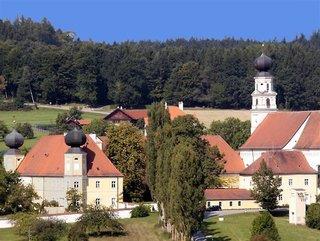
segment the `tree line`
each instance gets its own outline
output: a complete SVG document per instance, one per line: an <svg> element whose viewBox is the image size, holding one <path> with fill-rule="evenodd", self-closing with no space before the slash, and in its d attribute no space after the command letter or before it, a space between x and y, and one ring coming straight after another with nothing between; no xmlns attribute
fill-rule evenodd
<svg viewBox="0 0 320 241"><path fill-rule="evenodd" d="M253 40L238 40L231 38L221 40L207 39L184 39L168 40L163 42L155 41L126 42L109 44L90 41L82 41L72 32L68 32L55 29L46 18L39 22L33 22L30 18L20 17L14 21L0 20L0 94L8 98L17 97L23 100L57 104L72 102L80 102L94 106L106 104L115 104L127 107L135 107L165 100L172 104L182 100L189 106L206 106L220 108L250 108L251 102L250 95L254 88L253 79L255 72L253 61L262 51L261 42ZM274 61L272 72L275 77L275 89L278 94L278 104L281 108L294 109L318 109L320 105L320 66L319 58L320 54L320 33L318 29L308 38L301 35L290 41L266 41L265 51Z"/></svg>

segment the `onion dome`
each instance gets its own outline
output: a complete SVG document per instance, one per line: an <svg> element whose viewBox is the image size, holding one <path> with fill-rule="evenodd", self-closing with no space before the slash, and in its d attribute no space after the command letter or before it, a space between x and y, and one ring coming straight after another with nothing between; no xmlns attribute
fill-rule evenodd
<svg viewBox="0 0 320 241"><path fill-rule="evenodd" d="M82 130L75 127L73 130L69 131L65 137L65 142L68 146L73 147L79 147L85 144L86 142L86 136Z"/></svg>
<svg viewBox="0 0 320 241"><path fill-rule="evenodd" d="M4 140L6 145L7 146L11 149L17 149L23 145L24 141L24 137L14 129L13 129L11 133L7 134Z"/></svg>
<svg viewBox="0 0 320 241"><path fill-rule="evenodd" d="M271 67L272 63L272 59L263 53L259 57L255 59L254 65L256 69L260 72L268 72L268 71Z"/></svg>

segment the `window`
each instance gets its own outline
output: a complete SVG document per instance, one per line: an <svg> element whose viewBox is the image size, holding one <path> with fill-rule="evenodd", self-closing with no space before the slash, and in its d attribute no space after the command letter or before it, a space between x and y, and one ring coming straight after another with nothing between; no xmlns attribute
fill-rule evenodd
<svg viewBox="0 0 320 241"><path fill-rule="evenodd" d="M222 207L222 202L219 202L219 207Z"/></svg>
<svg viewBox="0 0 320 241"><path fill-rule="evenodd" d="M80 182L76 181L74 183L74 188L78 188L79 187L79 183Z"/></svg>
<svg viewBox="0 0 320 241"><path fill-rule="evenodd" d="M232 205L232 201L230 201L229 204L230 208Z"/></svg>
<svg viewBox="0 0 320 241"><path fill-rule="evenodd" d="M111 187L114 188L116 187L116 181L112 181L111 183Z"/></svg>
<svg viewBox="0 0 320 241"><path fill-rule="evenodd" d="M308 179L304 179L304 183L306 187L307 186L309 185L309 180Z"/></svg>
<svg viewBox="0 0 320 241"><path fill-rule="evenodd" d="M96 198L95 202L96 206L99 206L100 204L100 198Z"/></svg>
<svg viewBox="0 0 320 241"><path fill-rule="evenodd" d="M267 108L270 108L270 99L268 97L266 100L266 104Z"/></svg>
<svg viewBox="0 0 320 241"><path fill-rule="evenodd" d="M269 91L269 84L267 84L267 91Z"/></svg>
<svg viewBox="0 0 320 241"><path fill-rule="evenodd" d="M293 180L291 179L289 179L289 186L292 186L293 182Z"/></svg>
<svg viewBox="0 0 320 241"><path fill-rule="evenodd" d="M279 202L280 201L283 200L283 197L281 193L278 197Z"/></svg>
<svg viewBox="0 0 320 241"><path fill-rule="evenodd" d="M111 201L111 205L114 206L116 205L116 198L112 198Z"/></svg>
<svg viewBox="0 0 320 241"><path fill-rule="evenodd" d="M210 201L208 201L207 204L208 207L212 206L211 205Z"/></svg>
<svg viewBox="0 0 320 241"><path fill-rule="evenodd" d="M238 201L238 206L241 206L241 201Z"/></svg>
<svg viewBox="0 0 320 241"><path fill-rule="evenodd" d="M96 181L96 188L100 188L100 181Z"/></svg>
<svg viewBox="0 0 320 241"><path fill-rule="evenodd" d="M256 99L256 107L258 104L258 99Z"/></svg>

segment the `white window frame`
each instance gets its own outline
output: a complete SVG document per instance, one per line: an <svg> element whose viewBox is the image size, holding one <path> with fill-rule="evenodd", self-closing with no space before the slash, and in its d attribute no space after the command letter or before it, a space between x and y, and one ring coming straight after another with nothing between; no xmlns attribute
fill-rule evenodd
<svg viewBox="0 0 320 241"><path fill-rule="evenodd" d="M99 206L101 203L101 199L100 198L96 198L95 202L96 206Z"/></svg>
<svg viewBox="0 0 320 241"><path fill-rule="evenodd" d="M116 188L116 181L111 181L111 188Z"/></svg>
<svg viewBox="0 0 320 241"><path fill-rule="evenodd" d="M304 179L304 185L307 186L309 185L309 179L305 178L307 179Z"/></svg>
<svg viewBox="0 0 320 241"><path fill-rule="evenodd" d="M100 188L100 181L98 179L96 182L96 188Z"/></svg>
<svg viewBox="0 0 320 241"><path fill-rule="evenodd" d="M74 188L79 188L79 182L78 181L74 181L74 185L73 183Z"/></svg>

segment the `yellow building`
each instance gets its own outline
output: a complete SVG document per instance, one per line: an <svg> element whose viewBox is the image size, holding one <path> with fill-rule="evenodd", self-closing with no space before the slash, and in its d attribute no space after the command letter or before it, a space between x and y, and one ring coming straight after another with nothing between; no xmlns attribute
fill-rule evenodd
<svg viewBox="0 0 320 241"><path fill-rule="evenodd" d="M66 136L62 135L51 135L42 137L28 153L25 157L20 153L19 148L23 143L23 137L15 131L9 134L5 139L6 144L10 148L4 155L4 166L7 171L17 170L25 184L32 184L35 190L42 200L56 200L62 207L67 207L66 192L72 188L76 188L82 194L84 204L102 205L107 207L111 206L115 208L123 201L123 176L106 156L102 150L101 140L93 134L86 135L80 130L75 128L74 130L68 132Z"/></svg>
<svg viewBox="0 0 320 241"><path fill-rule="evenodd" d="M271 151L262 153L261 157L255 161L244 170L240 174L240 188L247 189L252 189L253 185L252 178L253 174L259 170L261 162L265 161L267 165L273 172L273 173L281 178L281 184L280 189L282 189L282 193L278 198L278 205L288 205L290 202L290 196L293 189L304 189L305 193L306 200L306 204L314 203L316 201L317 189L317 179L318 181L317 173L309 164L304 155L301 151L293 150L280 150L278 151Z"/></svg>
<svg viewBox="0 0 320 241"><path fill-rule="evenodd" d="M214 206L218 207L222 210L243 209L256 209L260 208L260 207L251 196L251 194L250 190L245 189L231 188L218 188L214 189L205 189L206 207L207 209Z"/></svg>

